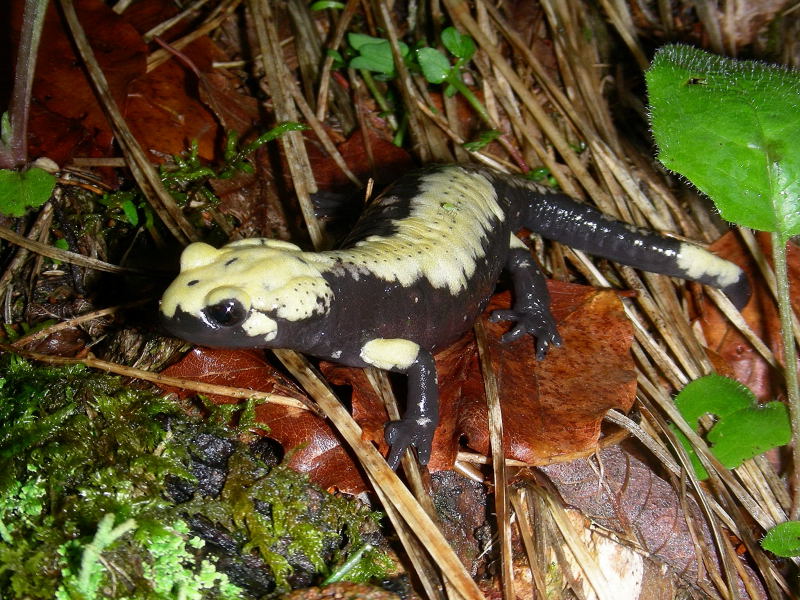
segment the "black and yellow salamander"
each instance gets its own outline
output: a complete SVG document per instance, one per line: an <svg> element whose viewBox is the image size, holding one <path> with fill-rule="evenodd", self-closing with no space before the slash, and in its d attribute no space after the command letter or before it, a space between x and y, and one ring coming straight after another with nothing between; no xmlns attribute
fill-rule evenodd
<svg viewBox="0 0 800 600"><path fill-rule="evenodd" d="M611 218L586 205L523 178L501 174L475 166L438 164L406 174L379 196L366 209L340 249L309 253L290 243L263 238L238 240L218 249L204 243L191 244L182 253L180 274L165 292L160 307L163 325L174 335L197 344L218 347L289 348L327 360L358 367L371 366L408 375L407 407L403 419L387 424L385 435L391 449L387 460L394 468L405 449L414 446L423 465L429 460L432 437L438 421L437 375L432 353L448 345L469 329L490 298L503 268L512 275L515 298L512 310L495 311L491 318L515 323L502 341L512 341L527 333L536 337L537 356L543 358L549 347L560 343L543 274L515 233L523 227L566 245L637 268L699 282L719 288L740 308L747 302L751 290L742 269L693 244L671 239Z"/></svg>

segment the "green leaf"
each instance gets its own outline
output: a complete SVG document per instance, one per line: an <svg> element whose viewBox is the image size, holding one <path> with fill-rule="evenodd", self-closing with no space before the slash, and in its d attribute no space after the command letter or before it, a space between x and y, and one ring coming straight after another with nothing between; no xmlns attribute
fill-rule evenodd
<svg viewBox="0 0 800 600"><path fill-rule="evenodd" d="M451 72L451 66L448 60L442 52L433 48L427 47L417 49L417 60L427 81L434 84L438 84L444 82Z"/></svg>
<svg viewBox="0 0 800 600"><path fill-rule="evenodd" d="M394 60L389 41L385 39L371 37L363 34L352 33L347 35L350 45L359 52L359 56L354 57L350 62L349 66L353 68L382 73L388 76L393 76L395 72ZM398 47L402 58L408 55L408 46L401 42Z"/></svg>
<svg viewBox="0 0 800 600"><path fill-rule="evenodd" d="M481 133L477 139L463 144L464 149L473 152L479 151L496 139L500 137L502 133L496 130L489 130Z"/></svg>
<svg viewBox="0 0 800 600"><path fill-rule="evenodd" d="M8 112L3 112L0 118L0 145L8 146L12 137L12 129Z"/></svg>
<svg viewBox="0 0 800 600"><path fill-rule="evenodd" d="M455 56L465 61L470 60L476 51L476 47L474 41L470 36L462 34L452 26L444 29L441 34L441 40L446 49Z"/></svg>
<svg viewBox="0 0 800 600"><path fill-rule="evenodd" d="M675 400L676 406L688 423L696 428L700 418L707 414L713 415L718 419L706 436L712 452L727 469L737 467L744 461L775 447L787 444L791 439L791 429L787 408L783 403L775 401L760 405L751 391L737 381L718 375L708 375L689 383L678 395ZM686 438L681 433L679 436L691 458L699 479L707 478L708 474L700 463Z"/></svg>
<svg viewBox="0 0 800 600"><path fill-rule="evenodd" d="M126 218L130 224L134 227L138 225L139 221L138 213L135 204L130 200L126 200L121 203L121 208Z"/></svg>
<svg viewBox="0 0 800 600"><path fill-rule="evenodd" d="M69 251L69 245L66 239L62 238L57 238L59 239L54 240L53 245L54 247L59 249ZM62 261L55 259L51 259L54 265L61 265Z"/></svg>
<svg viewBox="0 0 800 600"><path fill-rule="evenodd" d="M345 64L344 58L341 53L336 50L332 49L326 49L326 55L333 58L332 68L335 70L342 68Z"/></svg>
<svg viewBox="0 0 800 600"><path fill-rule="evenodd" d="M56 184L56 177L40 168L32 168L26 171L0 170L0 214L13 217L22 217L26 212L27 208L38 208L48 200Z"/></svg>
<svg viewBox="0 0 800 600"><path fill-rule="evenodd" d="M313 11L318 11L328 9L345 9L345 4L341 2L334 0L319 0L319 1L312 3L309 8Z"/></svg>
<svg viewBox="0 0 800 600"><path fill-rule="evenodd" d="M791 557L800 555L800 522L796 521L790 521L781 523L770 529L761 541L761 546L766 550L783 557Z"/></svg>
<svg viewBox="0 0 800 600"><path fill-rule="evenodd" d="M791 235L800 234L800 126L797 109L800 92L800 73L753 61L738 61L716 56L688 46L670 45L658 50L646 75L650 105L651 126L659 151L658 156L665 166L683 175L714 201L723 217L744 226Z"/></svg>
<svg viewBox="0 0 800 600"><path fill-rule="evenodd" d="M348 42L351 47L358 51L363 46L369 44L384 43L388 44L388 40L359 33L348 33Z"/></svg>

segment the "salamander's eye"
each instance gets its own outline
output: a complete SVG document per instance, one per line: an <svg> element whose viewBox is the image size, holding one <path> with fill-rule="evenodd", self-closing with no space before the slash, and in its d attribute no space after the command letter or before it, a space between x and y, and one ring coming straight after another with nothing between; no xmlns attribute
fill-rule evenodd
<svg viewBox="0 0 800 600"><path fill-rule="evenodd" d="M244 321L247 315L247 311L243 305L239 300L228 298L207 307L205 310L206 315L212 320L218 324L226 327L238 325Z"/></svg>

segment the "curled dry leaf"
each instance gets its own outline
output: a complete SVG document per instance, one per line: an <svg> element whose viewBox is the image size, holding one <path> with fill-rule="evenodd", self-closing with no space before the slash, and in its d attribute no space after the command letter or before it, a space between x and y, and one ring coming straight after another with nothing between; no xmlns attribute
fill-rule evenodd
<svg viewBox="0 0 800 600"><path fill-rule="evenodd" d="M545 466L541 468L554 484L566 503L573 506L602 526L623 535L631 535L633 544L639 544L655 558L677 573L691 586L699 582L711 585L704 569L699 569L695 543L686 519L690 519L700 548L704 550L705 558L720 569L719 558L714 551L715 545L707 525L692 497L680 498L671 484L655 475L651 468L618 446L613 446L599 453L597 458L580 459L569 463ZM760 598L767 597L757 578L753 576L755 588L761 592ZM739 581L740 597L748 598L743 583Z"/></svg>

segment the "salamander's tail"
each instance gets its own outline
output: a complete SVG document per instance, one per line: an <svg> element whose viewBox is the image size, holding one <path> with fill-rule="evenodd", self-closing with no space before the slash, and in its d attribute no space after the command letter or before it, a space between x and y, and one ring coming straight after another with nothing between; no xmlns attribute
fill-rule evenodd
<svg viewBox="0 0 800 600"><path fill-rule="evenodd" d="M561 194L545 194L529 194L530 199L520 214L521 225L546 237L592 254L644 270L699 282L721 289L737 308L742 308L750 298L750 287L746 274L735 264L719 257L697 245L662 236L655 232L615 220L593 208Z"/></svg>

